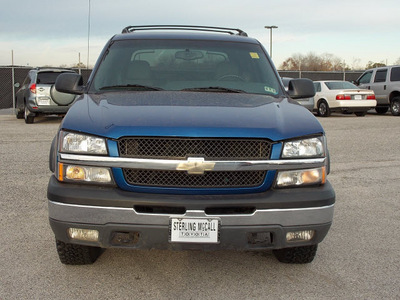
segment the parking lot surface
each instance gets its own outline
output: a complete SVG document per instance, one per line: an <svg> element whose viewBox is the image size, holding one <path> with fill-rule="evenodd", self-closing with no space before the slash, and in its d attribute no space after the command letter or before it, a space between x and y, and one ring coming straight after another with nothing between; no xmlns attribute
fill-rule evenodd
<svg viewBox="0 0 400 300"><path fill-rule="evenodd" d="M34 124L29 125L9 114L0 114L0 182L1 190L0 231L0 299L227 299L400 299L400 241L399 237L400 223L400 141L399 137L400 117L371 114L361 118L350 115L333 115L328 118L318 118L326 130L331 158L331 173L328 177L336 192L334 223L327 237L320 245L315 260L309 265L290 265L279 263L270 252L250 252L220 251L214 252L141 250L107 249L95 264L87 266L65 266L59 262L53 234L48 223L46 188L51 173L48 168L48 155L51 142L61 121L57 117L37 118Z"/></svg>

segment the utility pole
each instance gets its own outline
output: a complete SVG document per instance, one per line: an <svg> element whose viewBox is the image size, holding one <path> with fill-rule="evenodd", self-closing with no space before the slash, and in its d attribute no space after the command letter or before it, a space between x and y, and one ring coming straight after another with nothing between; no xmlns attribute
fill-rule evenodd
<svg viewBox="0 0 400 300"><path fill-rule="evenodd" d="M14 54L12 49L11 52L11 63L12 79L12 90L13 106L14 114L15 112L16 107L15 98L15 80L14 63Z"/></svg>
<svg viewBox="0 0 400 300"><path fill-rule="evenodd" d="M91 9L90 0L89 0L88 15L88 39L87 44L88 42L87 51L87 69L89 69L89 59L90 43L90 17Z"/></svg>
<svg viewBox="0 0 400 300"><path fill-rule="evenodd" d="M265 28L270 30L270 53L269 53L272 60L272 31L273 29L277 29L278 27L274 25L270 26L265 26Z"/></svg>

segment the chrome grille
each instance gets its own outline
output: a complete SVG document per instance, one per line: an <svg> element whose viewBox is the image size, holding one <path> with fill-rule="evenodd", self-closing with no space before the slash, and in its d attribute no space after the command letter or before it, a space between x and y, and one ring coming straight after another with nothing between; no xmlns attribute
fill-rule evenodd
<svg viewBox="0 0 400 300"><path fill-rule="evenodd" d="M152 159L184 159L191 156L203 157L207 160L213 159L224 160L259 160L270 159L271 144L268 140L254 139L205 139L183 138L169 138L135 137L127 137L118 140L118 144L119 152L121 157L147 158Z"/></svg>
<svg viewBox="0 0 400 300"><path fill-rule="evenodd" d="M254 187L262 185L267 171L243 171L229 172L225 171L207 172L201 175L191 175L186 172L178 171L141 170L135 169L124 169L123 171L127 183L132 185L149 186L169 187L190 188L229 188Z"/></svg>

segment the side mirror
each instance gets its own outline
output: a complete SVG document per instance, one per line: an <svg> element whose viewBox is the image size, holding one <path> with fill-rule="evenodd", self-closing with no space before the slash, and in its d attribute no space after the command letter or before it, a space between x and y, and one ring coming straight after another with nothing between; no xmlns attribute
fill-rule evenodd
<svg viewBox="0 0 400 300"><path fill-rule="evenodd" d="M84 93L83 79L81 75L73 73L63 73L58 76L55 83L55 89L60 92L62 93L73 94L79 95Z"/></svg>
<svg viewBox="0 0 400 300"><path fill-rule="evenodd" d="M15 89L16 88L19 88L20 86L20 82L19 84L18 82L14 84Z"/></svg>
<svg viewBox="0 0 400 300"><path fill-rule="evenodd" d="M289 96L293 99L308 98L314 97L315 95L315 90L313 82L309 79L301 78L303 79L293 79L289 81L288 88L288 92Z"/></svg>

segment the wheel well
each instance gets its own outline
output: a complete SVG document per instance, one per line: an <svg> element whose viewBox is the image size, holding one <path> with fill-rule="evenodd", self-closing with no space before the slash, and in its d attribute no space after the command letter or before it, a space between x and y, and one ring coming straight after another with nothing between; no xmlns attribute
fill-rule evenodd
<svg viewBox="0 0 400 300"><path fill-rule="evenodd" d="M390 95L389 96L389 102L395 97L400 96L400 91L392 91Z"/></svg>

